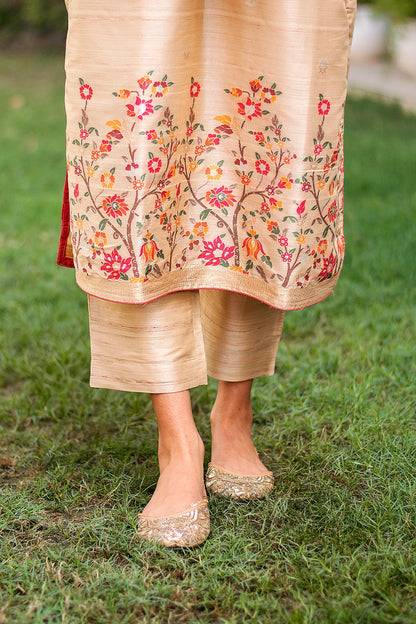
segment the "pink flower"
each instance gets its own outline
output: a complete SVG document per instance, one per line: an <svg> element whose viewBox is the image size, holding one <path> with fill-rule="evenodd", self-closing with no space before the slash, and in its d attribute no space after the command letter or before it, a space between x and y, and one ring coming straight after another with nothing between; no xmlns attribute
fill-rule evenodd
<svg viewBox="0 0 416 624"><path fill-rule="evenodd" d="M87 84L82 84L79 89L80 95L83 100L90 100L93 94L93 89Z"/></svg>
<svg viewBox="0 0 416 624"><path fill-rule="evenodd" d="M265 140L264 134L261 132L254 132L254 137L257 142L264 142Z"/></svg>
<svg viewBox="0 0 416 624"><path fill-rule="evenodd" d="M155 157L150 160L149 160L147 164L149 172L152 173L156 173L160 170L162 166L162 162L160 158L156 157Z"/></svg>
<svg viewBox="0 0 416 624"><path fill-rule="evenodd" d="M237 201L232 191L224 186L214 188L206 192L206 199L209 204L219 209L226 207L230 207Z"/></svg>
<svg viewBox="0 0 416 624"><path fill-rule="evenodd" d="M147 100L137 97L134 104L127 104L126 106L127 110L127 114L131 117L137 117L140 121L145 116L149 115L154 112L152 101L151 99L146 101Z"/></svg>
<svg viewBox="0 0 416 624"><path fill-rule="evenodd" d="M297 209L297 213L299 216L302 215L305 210L306 200L303 200L299 205Z"/></svg>
<svg viewBox="0 0 416 624"><path fill-rule="evenodd" d="M87 130L86 129L82 129L80 132L80 138L83 140L88 138L89 134Z"/></svg>
<svg viewBox="0 0 416 624"><path fill-rule="evenodd" d="M261 104L256 102L249 97L248 96L245 103L238 102L238 113L243 116L247 117L248 121L256 117L261 117Z"/></svg>
<svg viewBox="0 0 416 624"><path fill-rule="evenodd" d="M270 167L268 163L264 160L258 160L255 162L255 166L258 173L262 175L266 175L270 172Z"/></svg>
<svg viewBox="0 0 416 624"><path fill-rule="evenodd" d="M331 105L329 101L326 99L324 99L318 103L318 110L320 115L328 115Z"/></svg>
<svg viewBox="0 0 416 624"><path fill-rule="evenodd" d="M287 262L287 263L291 262L293 255L293 254L286 252L281 255L282 262Z"/></svg>
<svg viewBox="0 0 416 624"><path fill-rule="evenodd" d="M226 247L219 235L213 242L209 242L203 241L204 251L197 258L202 258L207 261L205 265L211 265L216 266L220 264L221 260L225 261L231 258L234 254L235 246Z"/></svg>
<svg viewBox="0 0 416 624"><path fill-rule="evenodd" d="M317 155L319 155L323 150L322 146L319 144L317 144L316 146L315 144L314 153Z"/></svg>
<svg viewBox="0 0 416 624"><path fill-rule="evenodd" d="M302 186L302 191L307 192L309 192L311 190L311 186L310 182L304 182Z"/></svg>
<svg viewBox="0 0 416 624"><path fill-rule="evenodd" d="M289 238L281 236L283 237L279 237L278 241L280 245L284 247L288 245L288 239Z"/></svg>
<svg viewBox="0 0 416 624"><path fill-rule="evenodd" d="M76 175L81 175L82 171L81 167L76 165L74 170Z"/></svg>
<svg viewBox="0 0 416 624"><path fill-rule="evenodd" d="M101 270L108 272L108 279L120 279L121 275L126 273L130 270L132 262L132 257L122 258L115 248L111 254L109 254L104 252L104 256L105 260L104 264L101 266Z"/></svg>

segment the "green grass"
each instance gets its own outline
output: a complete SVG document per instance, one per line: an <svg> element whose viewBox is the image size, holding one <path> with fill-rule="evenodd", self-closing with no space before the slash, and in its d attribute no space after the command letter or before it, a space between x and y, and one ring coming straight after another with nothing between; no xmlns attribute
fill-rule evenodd
<svg viewBox="0 0 416 624"><path fill-rule="evenodd" d="M287 314L275 376L257 380L254 388L255 442L277 478L276 490L268 500L244 505L211 498L212 533L205 545L193 551L174 551L142 544L134 538L137 512L147 503L157 478L157 430L148 396L89 388L89 346L85 295L75 286L73 271L55 266L64 162L63 60L47 56L3 57L1 61L0 101L5 103L0 118L0 319L0 623L41 623L246 623L416 623L416 450L415 292L414 285L416 117L406 116L396 107L365 100L350 100L347 107L346 264L334 295L318 306ZM192 391L195 416L209 455L209 411L215 395L215 380Z"/></svg>

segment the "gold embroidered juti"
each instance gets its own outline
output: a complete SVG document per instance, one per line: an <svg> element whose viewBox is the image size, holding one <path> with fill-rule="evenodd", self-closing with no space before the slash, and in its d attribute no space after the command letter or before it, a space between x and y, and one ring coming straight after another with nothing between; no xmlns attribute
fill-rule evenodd
<svg viewBox="0 0 416 624"><path fill-rule="evenodd" d="M343 125L349 53L357 0L163 0L153 3L143 0L67 0L69 19L66 59L67 181L59 259L60 264L75 265L77 284L92 297L122 304L146 304L174 292L216 289L240 293L281 311L304 308L325 298L333 291L341 270L344 254L343 213Z"/></svg>

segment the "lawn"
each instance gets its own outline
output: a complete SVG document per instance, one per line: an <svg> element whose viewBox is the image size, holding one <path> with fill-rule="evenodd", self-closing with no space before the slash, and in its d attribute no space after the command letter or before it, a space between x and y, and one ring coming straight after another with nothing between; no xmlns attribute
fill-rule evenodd
<svg viewBox="0 0 416 624"><path fill-rule="evenodd" d="M416 623L416 395L415 368L416 117L407 116L396 107L364 99L348 100L346 124L346 264L334 295L318 306L287 314L274 377L257 379L254 387L255 441L266 464L274 471L278 487L266 501L244 504L211 498L212 535L200 549L183 551L142 544L135 537L136 513L147 503L157 479L157 430L148 396L90 388L88 327L85 295L75 286L73 272L55 265L65 160L62 58L42 55L12 57L3 54L0 60L0 177L2 190L0 204L0 623L212 623L304 624L309 623ZM209 413L217 385L213 379L209 385L192 390L195 417L209 454Z"/></svg>

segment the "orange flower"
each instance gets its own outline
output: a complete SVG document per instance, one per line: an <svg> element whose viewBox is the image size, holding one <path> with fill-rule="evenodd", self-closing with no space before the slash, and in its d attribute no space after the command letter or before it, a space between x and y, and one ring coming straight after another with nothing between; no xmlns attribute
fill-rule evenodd
<svg viewBox="0 0 416 624"><path fill-rule="evenodd" d="M290 162L290 158L289 157L285 157L284 159L284 163L287 164L291 163Z"/></svg>
<svg viewBox="0 0 416 624"><path fill-rule="evenodd" d="M120 89L118 94L121 99L125 99L129 97L131 92L129 90L125 89Z"/></svg>
<svg viewBox="0 0 416 624"><path fill-rule="evenodd" d="M192 161L189 163L189 167L191 171L195 171L197 169L198 165L196 161Z"/></svg>
<svg viewBox="0 0 416 624"><path fill-rule="evenodd" d="M243 242L242 248L246 248L247 257L253 256L256 260L260 250L263 255L265 254L263 247L261 243L258 239L258 234L253 230L249 230L247 238Z"/></svg>
<svg viewBox="0 0 416 624"><path fill-rule="evenodd" d="M253 92L256 92L260 90L262 86L260 81L257 79L250 81L250 86Z"/></svg>
<svg viewBox="0 0 416 624"><path fill-rule="evenodd" d="M209 230L209 228L207 224L208 223L204 221L202 222L196 222L194 227L193 230L193 234L197 237L201 237L207 234Z"/></svg>
<svg viewBox="0 0 416 624"><path fill-rule="evenodd" d="M278 144L278 148L283 149L285 147L285 143L283 141L279 141Z"/></svg>
<svg viewBox="0 0 416 624"><path fill-rule="evenodd" d="M317 252L320 254L325 254L326 251L328 247L328 244L326 239L324 239L320 241L317 248Z"/></svg>
<svg viewBox="0 0 416 624"><path fill-rule="evenodd" d="M265 149L271 150L272 148L272 144L270 143L266 143L265 147L267 148Z"/></svg>
<svg viewBox="0 0 416 624"><path fill-rule="evenodd" d="M232 88L231 91L231 95L235 97L240 97L242 94L242 90L237 88Z"/></svg>
<svg viewBox="0 0 416 624"><path fill-rule="evenodd" d="M78 218L76 221L76 225L78 228L79 229L83 229L83 226L84 224L82 219Z"/></svg>
<svg viewBox="0 0 416 624"><path fill-rule="evenodd" d="M100 154L97 150L93 150L91 154L91 160L94 161L99 159L100 158Z"/></svg>
<svg viewBox="0 0 416 624"><path fill-rule="evenodd" d="M325 187L325 182L322 178L321 180L319 180L317 185L320 190L324 189Z"/></svg>
<svg viewBox="0 0 416 624"><path fill-rule="evenodd" d="M140 180L133 180L133 181L132 185L134 190L138 191L142 189L144 185L144 183Z"/></svg>
<svg viewBox="0 0 416 624"><path fill-rule="evenodd" d="M92 167L88 167L87 170L87 174L90 178L91 177L94 175L95 171Z"/></svg>
<svg viewBox="0 0 416 624"><path fill-rule="evenodd" d="M199 145L195 147L195 154L198 156L203 155L201 154L205 152L205 147L201 145Z"/></svg>
<svg viewBox="0 0 416 624"><path fill-rule="evenodd" d="M270 156L270 160L273 162L275 162L277 160L277 156L275 154L271 154Z"/></svg>
<svg viewBox="0 0 416 624"><path fill-rule="evenodd" d="M332 181L329 186L329 193L331 197L334 193L334 190L335 186L334 181Z"/></svg>
<svg viewBox="0 0 416 624"><path fill-rule="evenodd" d="M162 191L161 195L162 203L170 198L170 190L165 190L163 191Z"/></svg>
<svg viewBox="0 0 416 624"><path fill-rule="evenodd" d="M342 254L345 248L345 242L344 235L339 235L337 238L337 246L340 253L341 254Z"/></svg>
<svg viewBox="0 0 416 624"><path fill-rule="evenodd" d="M221 178L223 172L221 168L216 166L217 165L209 165L205 170L205 176L206 174L208 180L217 180Z"/></svg>
<svg viewBox="0 0 416 624"><path fill-rule="evenodd" d="M149 76L150 75L146 75L142 77L137 81L140 87L140 88L144 90L148 88L148 87L152 82L152 81Z"/></svg>
<svg viewBox="0 0 416 624"><path fill-rule="evenodd" d="M240 179L242 183L243 184L248 185L252 182L251 181L250 177L244 174L245 175L242 175Z"/></svg>
<svg viewBox="0 0 416 624"><path fill-rule="evenodd" d="M306 236L302 234L303 235L299 235L296 239L296 241L300 244L304 244L306 241Z"/></svg>
<svg viewBox="0 0 416 624"><path fill-rule="evenodd" d="M94 244L98 247L103 248L107 243L107 237L105 233L100 231L97 231L94 236Z"/></svg>
<svg viewBox="0 0 416 624"><path fill-rule="evenodd" d="M273 229L278 227L278 222L274 222L274 221L267 220L267 227L268 231L272 231Z"/></svg>
<svg viewBox="0 0 416 624"><path fill-rule="evenodd" d="M141 248L140 252L139 257L143 255L145 256L145 261L154 260L155 252L159 250L159 249L156 243L153 239L153 234L148 233L143 240L145 241Z"/></svg>
<svg viewBox="0 0 416 624"><path fill-rule="evenodd" d="M171 168L169 170L167 177L170 178L175 176L176 174L176 168L175 166L171 166Z"/></svg>
<svg viewBox="0 0 416 624"><path fill-rule="evenodd" d="M101 175L101 183L103 188L112 188L114 184L115 180L115 177L110 172L106 172Z"/></svg>

